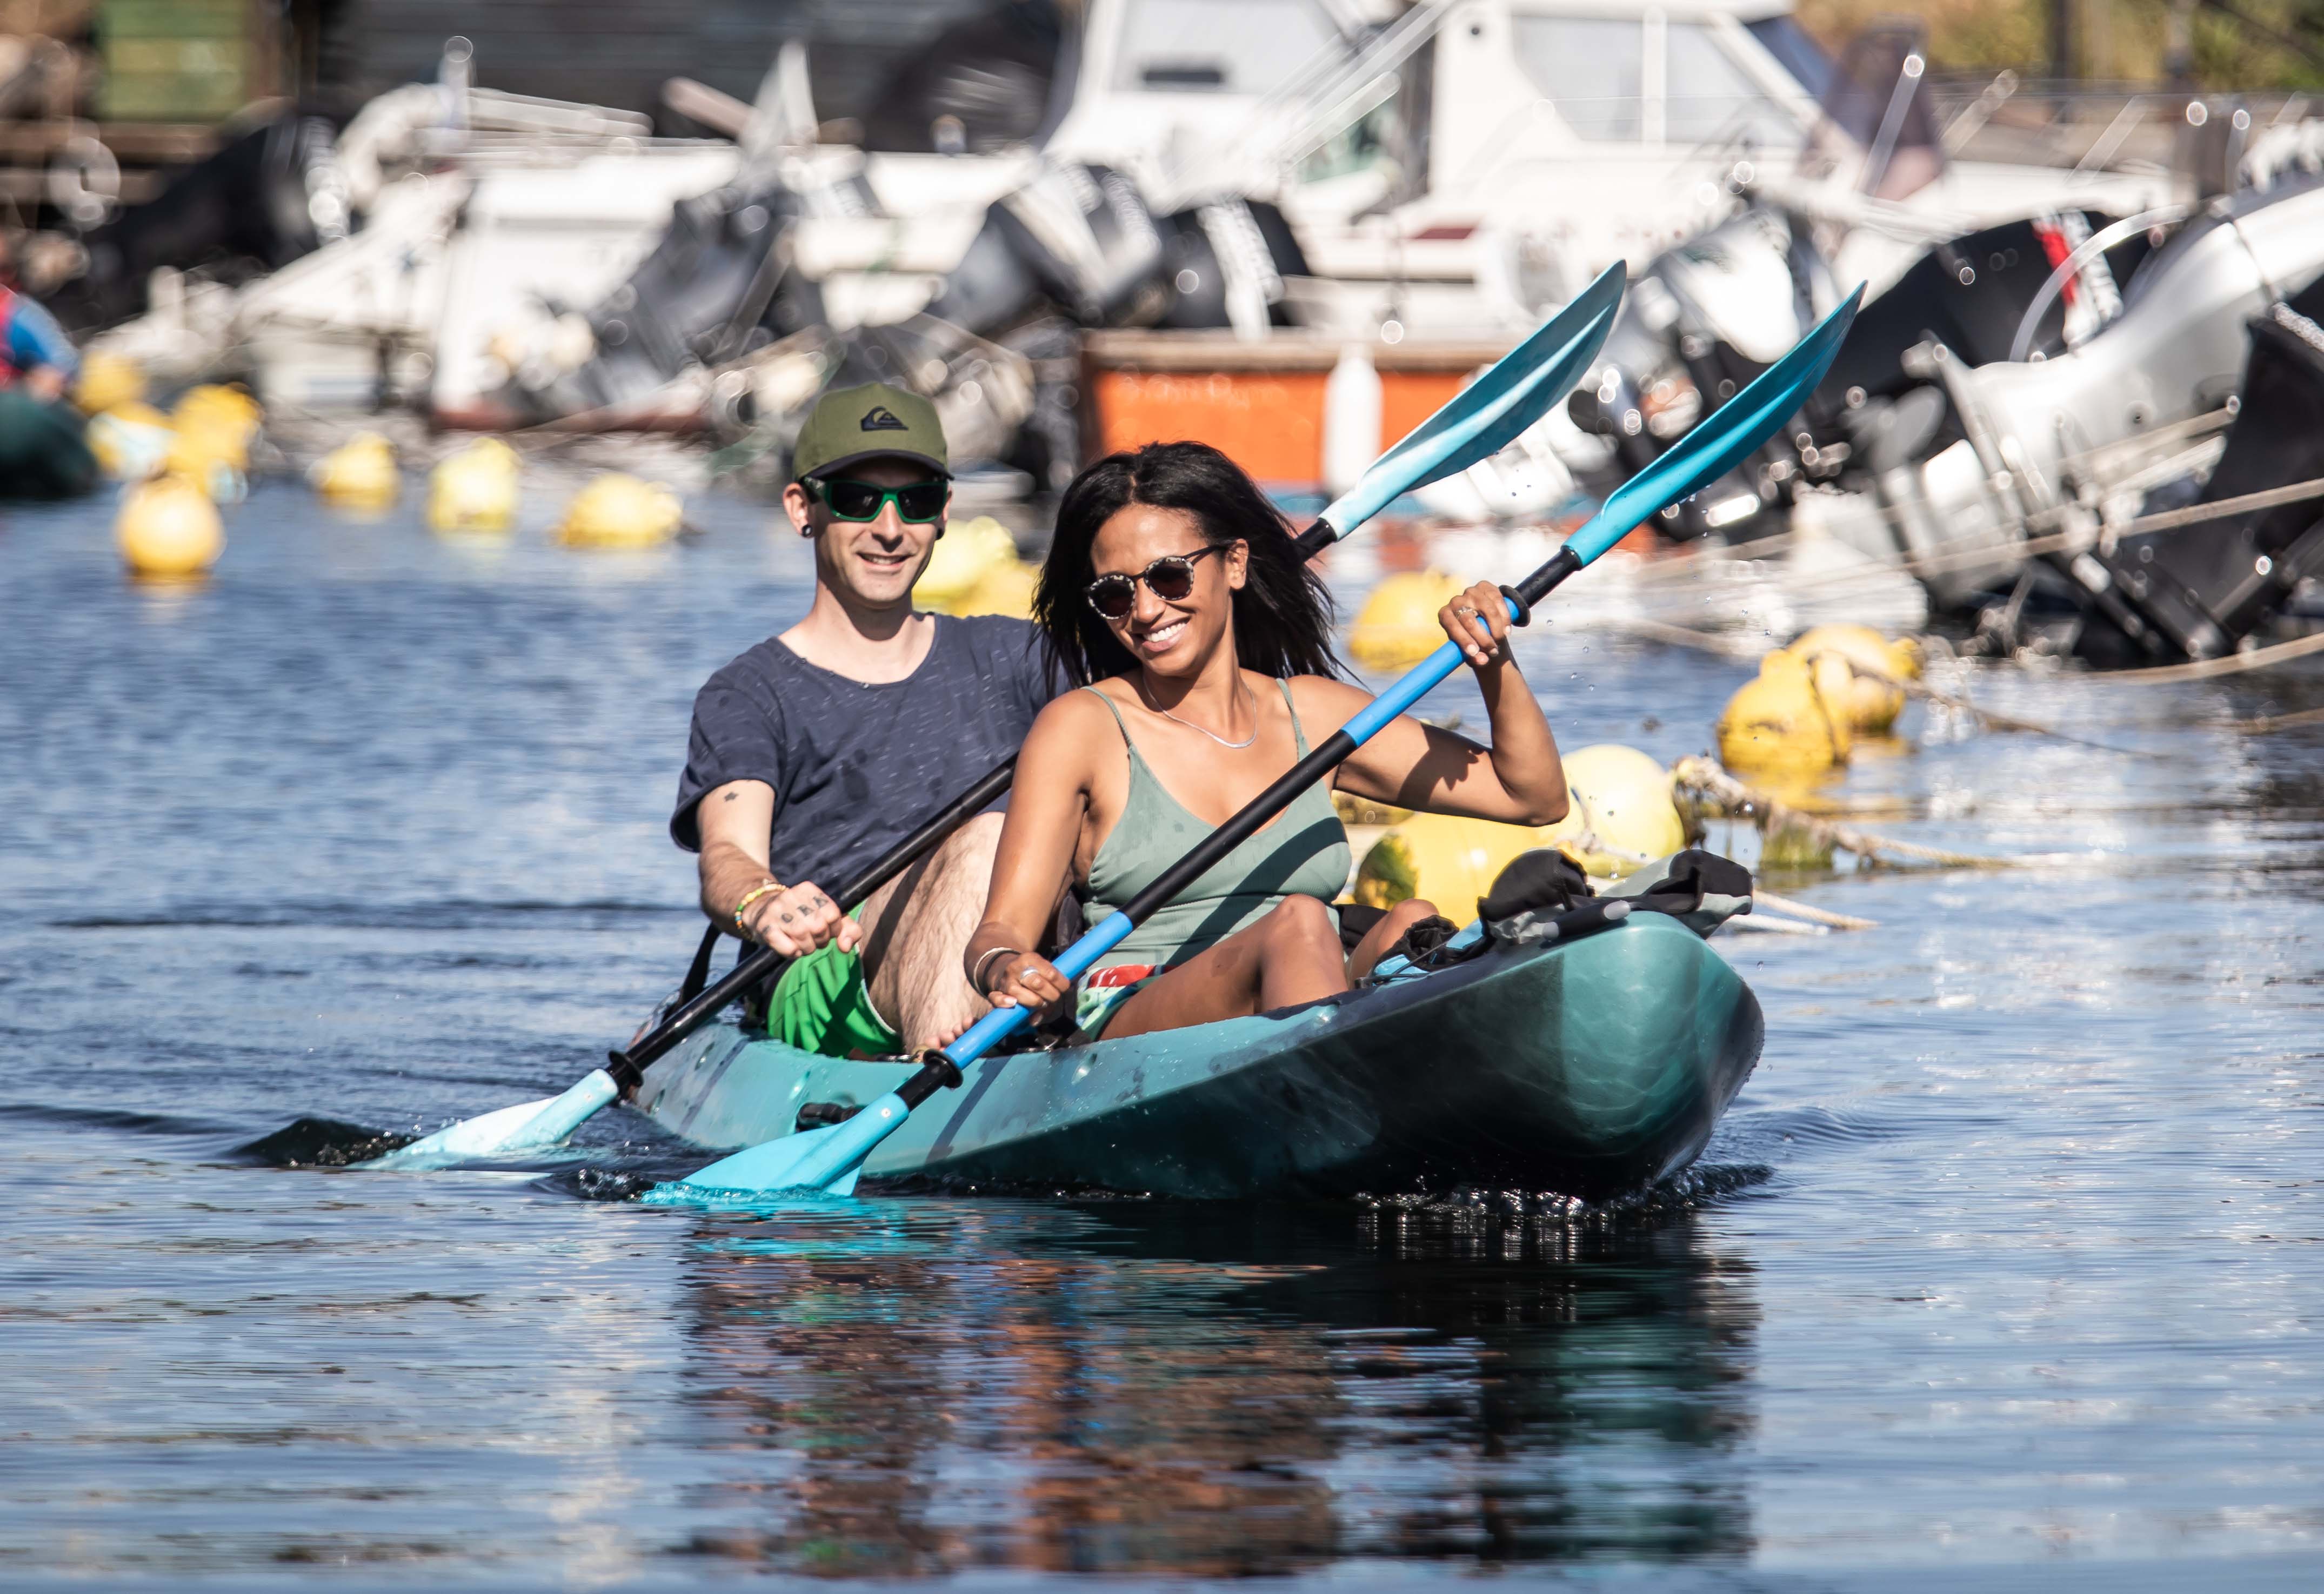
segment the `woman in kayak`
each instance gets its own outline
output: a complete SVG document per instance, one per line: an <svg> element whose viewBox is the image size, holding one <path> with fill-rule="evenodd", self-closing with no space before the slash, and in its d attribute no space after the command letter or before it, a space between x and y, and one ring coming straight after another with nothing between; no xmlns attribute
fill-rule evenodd
<svg viewBox="0 0 2324 1594"><path fill-rule="evenodd" d="M1039 714L1021 750L983 919L964 955L970 982L997 1006L1074 1004L1079 1028L1113 1037L1194 1025L1308 1002L1349 990L1433 904L1402 903L1346 951L1333 907L1350 873L1351 850L1325 786L1385 804L1532 826L1564 816L1568 792L1551 729L1506 646L1507 611L1496 588L1481 582L1445 604L1438 618L1473 668L1490 723L1490 747L1405 716L1394 721L1114 948L1074 989L1037 949L1069 886L1084 884L1093 923L1118 908L1372 700L1342 678L1330 645L1330 596L1296 552L1289 526L1247 475L1215 448L1184 441L1115 454L1085 469L1066 490L1032 609L1081 690L1065 692Z"/></svg>

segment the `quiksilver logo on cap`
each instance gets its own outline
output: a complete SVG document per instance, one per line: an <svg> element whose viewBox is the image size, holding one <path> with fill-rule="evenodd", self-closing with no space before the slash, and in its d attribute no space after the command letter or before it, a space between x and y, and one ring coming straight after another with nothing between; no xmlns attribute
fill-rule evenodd
<svg viewBox="0 0 2324 1594"><path fill-rule="evenodd" d="M866 431L885 430L908 430L908 427L885 406L876 406L862 418L860 429Z"/></svg>

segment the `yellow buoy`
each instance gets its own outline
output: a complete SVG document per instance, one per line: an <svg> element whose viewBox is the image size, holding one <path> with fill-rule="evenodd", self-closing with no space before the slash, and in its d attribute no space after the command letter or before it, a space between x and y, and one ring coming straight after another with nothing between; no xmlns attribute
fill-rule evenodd
<svg viewBox="0 0 2324 1594"><path fill-rule="evenodd" d="M1465 587L1463 583L1434 568L1425 572L1393 574L1380 582L1361 606L1349 633L1349 652L1360 666L1378 671L1400 670L1420 662L1447 640L1436 616L1443 606Z"/></svg>
<svg viewBox="0 0 2324 1594"><path fill-rule="evenodd" d="M1619 879L1643 864L1674 853L1685 845L1685 829L1674 800L1671 773L1644 751L1617 744L1596 744L1564 755L1563 762L1582 824L1577 834L1564 840L1564 848L1591 876ZM1569 812L1567 825L1572 825L1576 812Z"/></svg>
<svg viewBox="0 0 2324 1594"><path fill-rule="evenodd" d="M255 401L240 388L211 384L193 387L180 398L170 420L174 430L162 469L203 485L216 501L237 500L244 491L250 448L258 433L263 412Z"/></svg>
<svg viewBox="0 0 2324 1594"><path fill-rule="evenodd" d="M225 547L222 525L216 505L200 485L174 475L133 486L124 495L115 525L116 542L133 575L150 579L182 579L204 575L216 562Z"/></svg>
<svg viewBox="0 0 2324 1594"><path fill-rule="evenodd" d="M573 497L552 535L567 546L607 548L638 548L660 545L675 535L683 522L683 508L679 495L669 487L622 473L606 472L592 479Z"/></svg>
<svg viewBox="0 0 2324 1594"><path fill-rule="evenodd" d="M1417 896L1432 900L1445 917L1463 926L1476 917L1478 899L1487 894L1501 870L1522 852L1553 843L1554 826L1538 828L1430 814L1416 814L1392 826L1373 846L1360 863L1352 894L1357 902L1383 908Z"/></svg>
<svg viewBox="0 0 2324 1594"><path fill-rule="evenodd" d="M263 418L263 409L248 392L235 385L203 384L186 390L173 409L173 420L178 424L214 424L224 429L237 429L246 438L254 436Z"/></svg>
<svg viewBox="0 0 2324 1594"><path fill-rule="evenodd" d="M963 616L990 614L1028 621L1040 571L1040 567L1013 559L1010 563L991 568L964 599L950 608L951 613Z"/></svg>
<svg viewBox="0 0 2324 1594"><path fill-rule="evenodd" d="M107 476L117 481L143 481L161 473L177 438L166 416L140 401L126 401L91 417L85 434L92 453Z"/></svg>
<svg viewBox="0 0 2324 1594"><path fill-rule="evenodd" d="M513 449L497 438L485 438L439 462L429 476L427 518L432 530L447 532L487 532L506 530L513 522L518 506L521 459Z"/></svg>
<svg viewBox="0 0 2324 1594"><path fill-rule="evenodd" d="M400 495L401 482L392 447L386 438L374 432L362 431L317 462L309 474L316 491L326 502L342 507L356 509L383 509L393 503Z"/></svg>
<svg viewBox="0 0 2324 1594"><path fill-rule="evenodd" d="M97 350L85 355L71 392L72 402L86 415L93 416L143 401L146 395L146 382L142 367L133 359L108 351Z"/></svg>
<svg viewBox="0 0 2324 1594"><path fill-rule="evenodd" d="M914 585L913 598L915 604L954 613L996 612L963 608L994 573L1012 569L1019 564L1014 538L1001 522L988 515L949 525L944 536L936 542L927 564Z"/></svg>
<svg viewBox="0 0 2324 1594"><path fill-rule="evenodd" d="M1717 723L1720 760L1731 768L1794 774L1822 770L1846 762L1852 738L1845 708L1846 694L1853 677L1844 660L1831 653L1821 654L1813 667L1791 652L1777 650L1762 659L1760 674L1734 693Z"/></svg>
<svg viewBox="0 0 2324 1594"><path fill-rule="evenodd" d="M1870 627L1855 624L1828 624L1811 628L1784 650L1810 663L1823 656L1835 656L1849 665L1851 678L1838 698L1852 732L1882 733L1893 725L1904 705L1905 694L1897 683L1918 678L1923 664L1918 646L1907 640L1890 641Z"/></svg>

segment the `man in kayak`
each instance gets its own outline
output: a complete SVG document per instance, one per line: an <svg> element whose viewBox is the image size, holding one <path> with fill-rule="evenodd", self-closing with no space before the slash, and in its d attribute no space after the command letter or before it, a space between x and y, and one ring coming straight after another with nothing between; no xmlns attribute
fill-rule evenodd
<svg viewBox="0 0 2324 1594"><path fill-rule="evenodd" d="M889 1055L945 1043L986 1009L961 973L960 955L982 906L1001 822L998 812L977 816L853 917L830 893L903 841L976 778L1016 751L1038 713L1064 685L1039 635L1025 622L992 616L957 618L914 613L910 593L944 530L950 480L945 443L932 404L894 386L873 384L825 394L801 431L783 502L792 526L814 546L816 592L806 617L724 666L698 693L671 833L679 846L698 852L702 907L719 924L792 957L770 1001L769 1031L776 1039L827 1055Z"/></svg>
<svg viewBox="0 0 2324 1594"><path fill-rule="evenodd" d="M85 441L83 419L62 397L79 369L80 359L71 342L49 312L17 287L13 249L0 238L0 498L53 498L78 495L93 487L98 468Z"/></svg>
<svg viewBox="0 0 2324 1594"><path fill-rule="evenodd" d="M13 247L0 239L0 387L14 388L44 404L59 401L78 371L80 356L53 316L18 287Z"/></svg>

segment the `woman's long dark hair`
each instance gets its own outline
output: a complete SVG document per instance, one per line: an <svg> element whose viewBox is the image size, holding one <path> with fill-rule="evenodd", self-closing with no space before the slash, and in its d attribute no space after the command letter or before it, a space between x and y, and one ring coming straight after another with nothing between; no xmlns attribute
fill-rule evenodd
<svg viewBox="0 0 2324 1594"><path fill-rule="evenodd" d="M1245 586L1232 594L1232 632L1240 665L1273 677L1342 673L1330 645L1333 604L1328 591L1298 555L1289 523L1245 473L1219 450L1198 442L1168 442L1111 455L1081 471L1062 495L1055 533L1032 604L1033 618L1077 685L1133 671L1138 662L1087 601L1086 587L1094 578L1092 548L1102 525L1132 503L1185 511L1194 516L1208 543L1223 547L1241 539L1248 547Z"/></svg>

